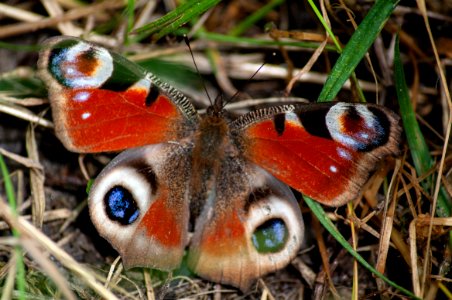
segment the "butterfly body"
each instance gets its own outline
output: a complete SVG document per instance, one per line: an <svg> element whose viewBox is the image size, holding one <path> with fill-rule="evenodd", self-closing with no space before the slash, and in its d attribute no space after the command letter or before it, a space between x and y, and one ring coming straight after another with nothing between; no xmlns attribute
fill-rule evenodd
<svg viewBox="0 0 452 300"><path fill-rule="evenodd" d="M59 37L48 41L46 50L41 52L39 64L40 74L48 86L57 135L68 149L79 152L115 151L130 148L119 155L101 172L90 191L89 204L91 219L102 236L106 238L121 255L126 267L145 266L167 270L175 269L181 262L186 246L189 267L202 277L246 289L256 278L286 266L297 253L304 235L303 220L294 195L285 184L327 205L339 206L358 197L365 182L378 161L386 155L398 155L400 134L399 117L382 106L342 103L307 105L286 105L253 111L234 120L225 119L221 102L216 102L204 116L199 116L190 101L175 89L122 57L103 48L72 37Z"/></svg>

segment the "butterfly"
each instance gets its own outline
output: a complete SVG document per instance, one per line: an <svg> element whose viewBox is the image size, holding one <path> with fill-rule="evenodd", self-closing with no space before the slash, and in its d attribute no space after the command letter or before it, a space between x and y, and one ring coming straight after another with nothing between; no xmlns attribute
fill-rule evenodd
<svg viewBox="0 0 452 300"><path fill-rule="evenodd" d="M188 266L201 277L247 290L257 278L286 266L298 254L304 235L304 224L297 201L288 186L328 206L340 206L358 197L363 186L378 162L387 155L398 155L401 132L399 116L382 106L341 102L298 105L284 105L252 111L232 120L218 101L201 117L188 98L164 81L118 54L75 37L56 37L46 41L38 62L39 74L47 86L57 135L68 150L89 153L124 150L105 167L93 184L88 197L90 216L99 233L120 253L125 267L143 266L171 271L180 265L186 249Z"/></svg>

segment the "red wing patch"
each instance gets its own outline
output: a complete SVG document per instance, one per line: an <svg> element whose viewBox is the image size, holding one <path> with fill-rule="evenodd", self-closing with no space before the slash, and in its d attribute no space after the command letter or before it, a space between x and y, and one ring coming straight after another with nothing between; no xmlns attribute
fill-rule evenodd
<svg viewBox="0 0 452 300"><path fill-rule="evenodd" d="M140 223L139 229L143 230L149 238L153 238L159 244L163 247L168 248L179 248L184 247L181 230L181 226L179 225L185 222L174 212L176 211L167 206L168 198L167 200L167 195L162 195L160 198L155 200L144 216Z"/></svg>
<svg viewBox="0 0 452 300"><path fill-rule="evenodd" d="M58 105L58 109L53 111L57 126L56 130L61 140L65 142L65 146L74 151L83 152L92 152L113 151L176 139L180 133L177 129L183 120L182 114L175 104L166 96L160 94L150 107L146 106L147 90L137 88L120 92L98 89L63 89L65 105Z"/></svg>
<svg viewBox="0 0 452 300"><path fill-rule="evenodd" d="M163 83L152 74L120 56L103 48L76 38L68 37L57 37L47 41L38 63L40 75L49 89L49 97L58 136L67 148L76 152L92 152L113 151L179 139L193 129L197 119L196 111L187 98L170 86Z"/></svg>
<svg viewBox="0 0 452 300"><path fill-rule="evenodd" d="M241 133L240 143L246 158L265 169L282 181L302 193L330 206L339 206L357 198L371 171L374 170L379 160L389 155L398 155L400 151L400 141L401 129L398 116L391 111L379 105L338 102L336 103L291 106L290 105L255 111L243 116L234 122L233 127Z"/></svg>
<svg viewBox="0 0 452 300"><path fill-rule="evenodd" d="M247 244L245 240L246 238L244 225L240 220L236 212L232 212L229 218L224 217L215 221L212 227L208 227L203 234L203 238L199 247L201 251L206 253L206 255L215 256L220 258L235 252L242 248L246 247Z"/></svg>
<svg viewBox="0 0 452 300"><path fill-rule="evenodd" d="M213 281L231 284L242 287L246 289L250 285L250 280L254 278L246 273L250 272L255 275L256 270L250 250L251 237L246 231L245 224L246 220L241 220L245 215L238 216L238 210L229 209L226 211L215 210L214 216L201 216L202 220L198 219L194 234L191 240L188 258L188 266L197 274L208 279ZM230 205L236 206L237 202ZM198 228L199 223L204 223Z"/></svg>
<svg viewBox="0 0 452 300"><path fill-rule="evenodd" d="M266 120L247 127L244 133L247 137L246 154L247 158L266 169L280 180L303 193L327 205L333 205L347 189L353 188L351 181L359 171L359 167L357 163L362 155L332 140L311 135L301 125L291 121L287 122L283 134L275 132L273 120Z"/></svg>

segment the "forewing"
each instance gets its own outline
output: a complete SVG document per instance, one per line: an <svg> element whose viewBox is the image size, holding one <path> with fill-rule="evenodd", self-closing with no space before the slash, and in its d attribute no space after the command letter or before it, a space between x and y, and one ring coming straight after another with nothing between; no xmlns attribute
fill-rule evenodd
<svg viewBox="0 0 452 300"><path fill-rule="evenodd" d="M46 41L38 63L40 75L48 88L57 135L68 149L78 152L92 152L111 151L174 140L189 134L197 120L197 113L187 98L174 89L143 69L119 55L103 48L73 37L57 37Z"/></svg>
<svg viewBox="0 0 452 300"><path fill-rule="evenodd" d="M294 106L290 105L252 112L233 122L232 129L239 131L239 138L245 157L267 170L279 179L302 193L330 206L339 206L358 197L362 187L379 160L388 155L398 155L401 131L398 116L384 107L368 104L355 104L339 102L331 104L315 104Z"/></svg>
<svg viewBox="0 0 452 300"><path fill-rule="evenodd" d="M187 196L187 179L191 168L187 156L190 149L170 142L127 150L116 157L100 174L91 188L88 201L91 218L100 235L107 239L120 254L126 268L137 266L145 266L165 270L171 270L179 266L187 243L187 237L189 214L189 206Z"/></svg>

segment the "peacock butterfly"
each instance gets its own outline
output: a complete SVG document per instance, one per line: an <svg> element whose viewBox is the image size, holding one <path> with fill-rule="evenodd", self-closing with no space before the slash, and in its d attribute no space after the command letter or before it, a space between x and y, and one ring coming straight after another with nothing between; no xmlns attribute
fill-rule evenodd
<svg viewBox="0 0 452 300"><path fill-rule="evenodd" d="M102 236L106 238L121 255L125 267L144 266L170 271L179 266L187 246L188 265L197 274L210 280L247 289L256 278L285 266L296 256L304 235L304 224L296 199L286 184L328 206L340 206L356 198L377 162L386 156L398 154L401 131L398 116L384 107L371 104L354 104L341 102L324 104L285 105L253 111L233 120L227 118L219 101L209 108L205 116L200 116L187 98L165 82L116 53L73 37L58 37L48 40L39 60L39 74L48 87L57 136L69 150L77 152L98 152L131 149L120 153L99 175L89 192L89 208L92 221Z"/></svg>

